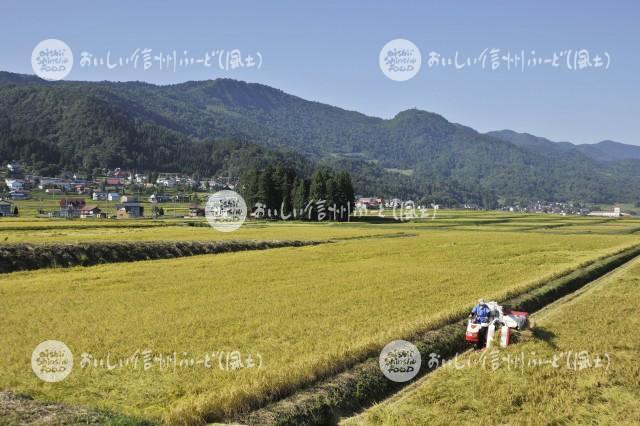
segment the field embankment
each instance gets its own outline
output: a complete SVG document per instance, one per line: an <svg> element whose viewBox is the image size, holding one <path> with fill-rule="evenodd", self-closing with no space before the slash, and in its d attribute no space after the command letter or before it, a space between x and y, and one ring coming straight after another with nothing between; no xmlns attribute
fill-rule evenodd
<svg viewBox="0 0 640 426"><path fill-rule="evenodd" d="M295 241L283 240L261 241L232 241L210 241L206 242L190 241L162 242L124 242L120 243L108 242L73 244L47 244L39 245L19 244L0 246L0 273L4 273L45 268L64 268L78 266L89 266L106 263L129 262L158 259L166 259L198 255L224 253L251 250L260 250L285 247L297 247L320 244L322 241Z"/></svg>
<svg viewBox="0 0 640 426"><path fill-rule="evenodd" d="M84 222L80 219L72 221L24 221L8 222L0 219L0 244L77 244L93 242L135 242L158 241L205 241L238 240L333 240L356 237L365 237L412 231L405 226L397 227L350 223L328 223L308 222L286 223L247 222L239 229L230 233L219 232L210 226L190 226L191 222L165 220L158 225L151 221L91 221Z"/></svg>
<svg viewBox="0 0 640 426"><path fill-rule="evenodd" d="M102 425L123 426L154 426L157 425L144 420L126 416L111 412L91 409L78 406L73 406L52 402L37 401L28 396L18 394L8 391L0 391L0 425L12 426L14 425L33 426L56 425L91 425L98 426Z"/></svg>

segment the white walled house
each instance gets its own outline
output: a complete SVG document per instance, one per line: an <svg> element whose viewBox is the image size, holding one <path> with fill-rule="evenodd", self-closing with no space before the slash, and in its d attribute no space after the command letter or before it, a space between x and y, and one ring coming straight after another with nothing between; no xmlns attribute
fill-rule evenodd
<svg viewBox="0 0 640 426"><path fill-rule="evenodd" d="M24 187L24 182L23 180L15 179L5 179L5 183L9 190L22 190Z"/></svg>
<svg viewBox="0 0 640 426"><path fill-rule="evenodd" d="M13 207L12 203L4 200L0 200L0 217L11 216L13 216Z"/></svg>
<svg viewBox="0 0 640 426"><path fill-rule="evenodd" d="M594 211L589 213L588 216L611 217L618 217L622 216L621 210L620 207L614 207L613 211Z"/></svg>

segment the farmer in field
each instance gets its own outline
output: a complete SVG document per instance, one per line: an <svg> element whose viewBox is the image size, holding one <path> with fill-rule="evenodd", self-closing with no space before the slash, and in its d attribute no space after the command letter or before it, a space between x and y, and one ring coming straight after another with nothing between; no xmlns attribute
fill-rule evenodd
<svg viewBox="0 0 640 426"><path fill-rule="evenodd" d="M488 322L490 311L489 307L485 303L483 299L479 299L477 304L472 310L468 318L473 318L475 323L481 323Z"/></svg>

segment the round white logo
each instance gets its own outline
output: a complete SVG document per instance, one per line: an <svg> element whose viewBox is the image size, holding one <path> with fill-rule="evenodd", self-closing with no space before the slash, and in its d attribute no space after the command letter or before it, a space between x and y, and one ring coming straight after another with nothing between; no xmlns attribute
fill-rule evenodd
<svg viewBox="0 0 640 426"><path fill-rule="evenodd" d="M421 355L415 345L407 341L401 340L396 340L386 345L381 352L379 358L379 366L385 376L389 379L396 382L405 382L410 380L418 374L421 366Z"/></svg>
<svg viewBox="0 0 640 426"><path fill-rule="evenodd" d="M240 228L246 219L247 213L247 207L245 201L242 196L235 192L230 190L224 190L215 193L208 198L205 208L205 215L210 225L215 229L222 232L230 232Z"/></svg>
<svg viewBox="0 0 640 426"><path fill-rule="evenodd" d="M73 367L73 356L71 351L65 343L55 340L48 340L39 344L32 353L31 361L32 369L38 378L46 382L58 382L63 380L70 374Z"/></svg>
<svg viewBox="0 0 640 426"><path fill-rule="evenodd" d="M35 74L44 80L55 81L64 79L70 72L73 66L73 54L69 46L63 41L56 39L48 39L42 41L33 49L31 59L32 68Z"/></svg>
<svg viewBox="0 0 640 426"><path fill-rule="evenodd" d="M390 79L396 81L405 81L411 79L417 74L421 67L421 55L420 51L416 45L410 41L405 39L395 39L388 42L381 50L379 56L379 65L383 73Z"/></svg>

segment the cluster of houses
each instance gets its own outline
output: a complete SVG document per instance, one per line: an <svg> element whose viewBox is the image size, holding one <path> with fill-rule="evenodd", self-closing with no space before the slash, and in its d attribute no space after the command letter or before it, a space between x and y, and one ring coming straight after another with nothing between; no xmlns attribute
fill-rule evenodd
<svg viewBox="0 0 640 426"><path fill-rule="evenodd" d="M108 217L107 213L103 212L96 204L87 204L84 198L64 198L59 201L58 209L53 211L40 211L40 216L67 218L80 218L84 219L93 218L102 219ZM122 196L119 203L115 205L116 213L115 217L119 219L132 219L144 217L145 207L136 197L128 196ZM197 203L193 203L188 206L189 217L205 217L205 209ZM11 209L7 207L12 205L10 202L0 201L0 216L4 215L8 216L12 215Z"/></svg>
<svg viewBox="0 0 640 426"><path fill-rule="evenodd" d="M50 217L75 218L107 218L107 214L103 212L97 205L87 204L84 198L64 198L59 201L59 209L48 213L42 212L40 213ZM120 203L115 205L117 218L138 218L144 216L144 206L138 202L137 198L129 196L123 196Z"/></svg>
<svg viewBox="0 0 640 426"><path fill-rule="evenodd" d="M105 176L90 180L86 176L66 172L57 177L49 177L24 174L20 165L14 162L7 164L6 178L4 182L8 190L7 198L15 200L29 199L31 190L40 190L47 194L68 194L89 195L94 194L93 201L118 201L118 193L130 186L135 185L149 190L182 187L197 191L208 191L214 189L233 189L238 179L230 177L209 177L201 179L174 173L160 173L154 176L153 182L149 181L151 176L117 168L106 172Z"/></svg>
<svg viewBox="0 0 640 426"><path fill-rule="evenodd" d="M93 192L92 195L92 200L95 201L119 201L120 199L120 194L116 192Z"/></svg>
<svg viewBox="0 0 640 426"><path fill-rule="evenodd" d="M4 183L8 190L8 197L15 200L20 200L29 199L32 190L41 190L47 194L61 194L66 193L87 194L91 193L91 185L93 184L85 179L77 178L64 178L44 177L31 175L27 175L21 178L11 177L5 178Z"/></svg>
<svg viewBox="0 0 640 426"><path fill-rule="evenodd" d="M525 205L515 204L503 207L501 210L513 212L534 213L555 214L564 216L569 215L582 215L606 217L612 217L612 218L624 216L627 214L621 212L621 208L618 206L614 206L612 210L603 211L597 210L593 211L579 204L570 202L550 202L536 201Z"/></svg>
<svg viewBox="0 0 640 426"><path fill-rule="evenodd" d="M163 209L155 204L172 202L181 203L193 201L193 195L178 194L166 195L161 193L164 189L177 188L189 189L193 191L206 191L226 189L234 189L238 179L230 177L210 177L202 178L182 175L177 173L161 173L143 174L118 168L106 171L105 176L91 179L79 174L65 172L56 177L39 176L26 174L21 165L11 161L6 167L4 182L6 190L0 199L0 216L13 216L17 211L14 201L30 199L33 192L62 196L56 209L46 211L41 209L39 212L40 216L74 218L102 218L108 215L98 207L98 202L115 202L116 218L135 218L144 216L144 206L137 198L120 194L127 192L151 193L145 201L154 204L153 211L154 215ZM190 217L204 216L204 209L197 204L191 204L188 209ZM85 201L88 197L90 201Z"/></svg>
<svg viewBox="0 0 640 426"><path fill-rule="evenodd" d="M179 186L196 190L208 190L212 188L226 188L233 189L235 185L236 179L229 177L209 177L201 179L196 179L191 176L186 176L176 173L159 173L151 183L149 175L134 172L116 168L106 179L105 184L109 185L126 186L135 184L147 188L175 188Z"/></svg>
<svg viewBox="0 0 640 426"><path fill-rule="evenodd" d="M589 210L581 206L581 205L568 202L557 202L535 201L536 202L522 203L524 204L516 203L502 207L502 211L529 213L539 213L565 215L584 215L588 214Z"/></svg>

